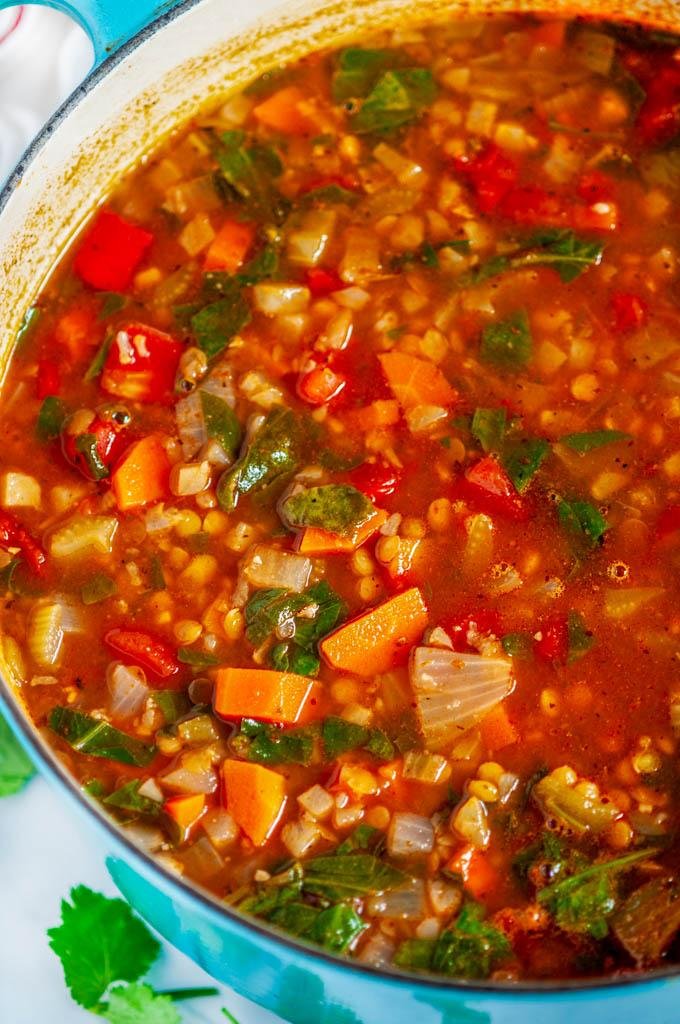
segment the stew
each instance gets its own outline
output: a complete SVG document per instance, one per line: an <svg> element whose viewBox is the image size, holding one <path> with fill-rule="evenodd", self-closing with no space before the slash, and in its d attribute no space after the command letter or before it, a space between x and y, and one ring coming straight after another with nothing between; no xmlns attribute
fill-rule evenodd
<svg viewBox="0 0 680 1024"><path fill-rule="evenodd" d="M61 262L22 327L0 410L3 444L0 498L2 641L6 669L31 715L88 795L118 820L127 835L228 904L312 943L371 964L476 979L568 978L640 971L680 958L680 664L680 46L669 36L624 26L500 16L397 31L271 70L181 131L119 186Z"/></svg>

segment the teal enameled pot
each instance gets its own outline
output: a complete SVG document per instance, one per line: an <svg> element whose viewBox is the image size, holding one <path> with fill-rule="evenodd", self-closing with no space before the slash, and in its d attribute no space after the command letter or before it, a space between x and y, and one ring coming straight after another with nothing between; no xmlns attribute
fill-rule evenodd
<svg viewBox="0 0 680 1024"><path fill-rule="evenodd" d="M21 317L40 288L60 251L122 174L188 116L267 67L371 28L403 23L404 19L432 20L499 10L535 10L552 14L602 14L615 19L633 19L680 31L680 3L676 0L484 0L421 0L417 7L405 0L250 0L47 0L52 6L73 15L92 36L96 64L87 80L50 122L17 167L0 199L0 374L7 367ZM387 973L327 955L237 915L148 857L81 793L21 710L21 681L12 678L8 665L0 665L0 705L28 752L54 786L55 799L72 801L80 810L84 827L98 832L112 877L133 906L168 939L213 975L247 997L296 1024L571 1024L612 1024L624 1020L640 1024L676 1024L680 1017L680 970L653 973L642 979L567 985L474 984Z"/></svg>

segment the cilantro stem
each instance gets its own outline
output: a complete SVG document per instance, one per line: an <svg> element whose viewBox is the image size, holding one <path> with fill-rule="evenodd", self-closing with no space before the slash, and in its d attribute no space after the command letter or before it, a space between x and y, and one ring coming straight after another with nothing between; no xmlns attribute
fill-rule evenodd
<svg viewBox="0 0 680 1024"><path fill-rule="evenodd" d="M233 1024L239 1024L238 1020L232 1015L228 1009L222 1007L222 1012L225 1017Z"/></svg>
<svg viewBox="0 0 680 1024"><path fill-rule="evenodd" d="M545 903L579 886L588 879L610 871L617 872L639 861L652 858L659 852L658 848L641 849L616 859L596 863L585 869L540 890L537 898L540 903Z"/></svg>
<svg viewBox="0 0 680 1024"><path fill-rule="evenodd" d="M187 988L162 990L157 994L165 996L176 1002L181 1001L214 996L219 994L219 990L214 987L191 987Z"/></svg>

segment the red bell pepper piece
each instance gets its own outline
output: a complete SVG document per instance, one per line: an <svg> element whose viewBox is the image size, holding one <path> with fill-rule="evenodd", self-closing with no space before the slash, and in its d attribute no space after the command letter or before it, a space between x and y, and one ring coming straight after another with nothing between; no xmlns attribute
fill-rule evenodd
<svg viewBox="0 0 680 1024"><path fill-rule="evenodd" d="M569 640L568 621L566 615L555 615L540 627L541 638L534 641L534 652L546 661L558 663L566 663L569 651Z"/></svg>
<svg viewBox="0 0 680 1024"><path fill-rule="evenodd" d="M108 210L102 210L85 236L76 254L73 267L76 274L87 284L99 290L124 292L129 288L134 273L153 241L153 234Z"/></svg>
<svg viewBox="0 0 680 1024"><path fill-rule="evenodd" d="M38 575L43 575L46 566L47 557L43 548L20 522L8 512L0 510L0 548L6 550L18 548L30 569Z"/></svg>
<svg viewBox="0 0 680 1024"><path fill-rule="evenodd" d="M635 129L641 143L646 146L660 146L669 142L680 133L680 65L672 52L663 54L656 50L646 54L642 54L631 52L624 57L624 63L646 90L646 97L637 114Z"/></svg>
<svg viewBox="0 0 680 1024"><path fill-rule="evenodd" d="M525 521L529 514L527 506L516 490L512 482L499 462L490 455L482 459L467 470L465 474L466 487L462 487L463 496L470 499L472 503L493 514L517 521Z"/></svg>
<svg viewBox="0 0 680 1024"><path fill-rule="evenodd" d="M38 398L42 400L50 396L55 396L59 394L60 388L60 372L58 364L54 361L48 358L39 360L36 384L36 393Z"/></svg>
<svg viewBox="0 0 680 1024"><path fill-rule="evenodd" d="M518 168L516 163L495 144L489 143L479 153L472 157L458 157L454 162L455 169L468 181L474 192L479 210L483 213L491 213L498 209L503 200L516 185L518 177Z"/></svg>
<svg viewBox="0 0 680 1024"><path fill-rule="evenodd" d="M680 530L680 505L672 505L663 510L658 520L657 527L657 535L659 539L663 539Z"/></svg>
<svg viewBox="0 0 680 1024"><path fill-rule="evenodd" d="M566 212L563 202L554 195L544 189L537 186L522 186L510 190L505 196L500 204L499 213L514 222L528 226L561 224L566 218Z"/></svg>
<svg viewBox="0 0 680 1024"><path fill-rule="evenodd" d="M118 330L109 349L100 379L100 385L106 392L121 398L143 402L158 402L169 403L172 399L179 362L183 347L182 343L165 333L140 323L130 323Z"/></svg>
<svg viewBox="0 0 680 1024"><path fill-rule="evenodd" d="M108 476L111 468L118 458L126 442L126 423L106 414L97 414L85 430L79 434L70 434L67 429L62 433L62 448L65 458L89 480L99 480Z"/></svg>
<svg viewBox="0 0 680 1024"><path fill-rule="evenodd" d="M310 268L305 273L305 281L313 297L322 297L339 290L343 289L345 285L339 276L335 271L322 268Z"/></svg>
<svg viewBox="0 0 680 1024"><path fill-rule="evenodd" d="M115 651L131 659L163 679L171 677L179 671L180 666L173 649L163 640L149 633L143 631L118 628L105 633L104 642Z"/></svg>
<svg viewBox="0 0 680 1024"><path fill-rule="evenodd" d="M328 175L315 177L301 187L300 195L306 195L314 191L332 186L337 186L348 191L354 191L358 188L356 179L347 175Z"/></svg>
<svg viewBox="0 0 680 1024"><path fill-rule="evenodd" d="M365 463L348 473L349 483L360 491L379 507L384 499L393 495L399 486L401 475L400 471L391 466L375 463Z"/></svg>
<svg viewBox="0 0 680 1024"><path fill-rule="evenodd" d="M297 384L297 393L302 400L312 405L322 406L341 393L346 384L345 378L334 372L329 365L315 365L300 374Z"/></svg>
<svg viewBox="0 0 680 1024"><path fill-rule="evenodd" d="M616 331L623 333L637 329L643 325L647 316L647 305L640 297L633 293L621 292L616 292L611 295L610 305L613 316L613 325Z"/></svg>

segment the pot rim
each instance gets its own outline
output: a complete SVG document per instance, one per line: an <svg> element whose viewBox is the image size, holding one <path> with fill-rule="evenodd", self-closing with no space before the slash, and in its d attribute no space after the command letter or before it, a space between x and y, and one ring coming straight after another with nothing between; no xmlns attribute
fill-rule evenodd
<svg viewBox="0 0 680 1024"><path fill-rule="evenodd" d="M558 995L577 997L629 988L650 988L680 975L680 964L640 973L560 981L494 981L484 982L381 969L348 957L335 956L314 945L307 944L271 927L255 918L237 911L191 881L178 876L160 862L155 855L146 852L126 837L122 828L100 807L86 796L46 742L39 737L12 688L0 674L0 706L37 766L48 779L54 779L76 806L102 828L115 851L124 854L125 861L141 868L146 876L159 876L164 886L183 901L197 904L218 927L226 918L232 927L272 944L284 946L293 954L306 955L335 971L378 980L388 985L432 992L456 991L484 996L552 997ZM150 38L180 16L199 6L202 0L181 0L177 5L149 23L89 72L85 79L53 114L27 148L0 192L0 217L26 171L56 131L85 97L124 60Z"/></svg>

